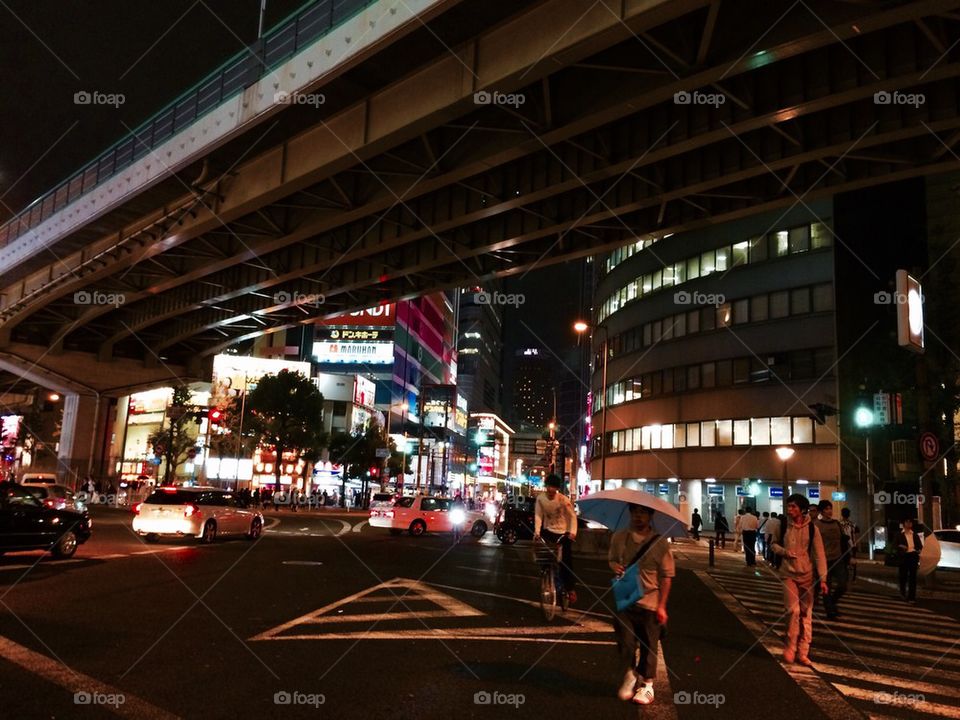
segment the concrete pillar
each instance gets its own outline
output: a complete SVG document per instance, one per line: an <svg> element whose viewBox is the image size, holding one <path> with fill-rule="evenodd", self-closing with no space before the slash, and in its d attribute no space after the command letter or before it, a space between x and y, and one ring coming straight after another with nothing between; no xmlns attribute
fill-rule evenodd
<svg viewBox="0 0 960 720"><path fill-rule="evenodd" d="M689 527L694 507L698 509L703 516L701 480L681 480L679 496L679 510L687 525Z"/></svg>
<svg viewBox="0 0 960 720"><path fill-rule="evenodd" d="M76 488L85 474L93 471L95 456L99 452L98 433L101 400L98 396L70 393L65 396L58 456L58 475L64 484Z"/></svg>

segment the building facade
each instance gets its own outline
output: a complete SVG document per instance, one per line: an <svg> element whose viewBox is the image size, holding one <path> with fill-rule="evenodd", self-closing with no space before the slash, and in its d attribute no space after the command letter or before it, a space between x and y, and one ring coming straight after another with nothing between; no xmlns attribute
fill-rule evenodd
<svg viewBox="0 0 960 720"><path fill-rule="evenodd" d="M809 405L837 406L834 260L830 202L776 216L761 216L639 243L597 259L600 273L595 296L593 344L592 423L595 438L591 461L591 490L632 484L660 495L688 514L698 507L709 528L721 511L729 519L742 507L781 511L784 472L791 490L801 492L814 500L831 497L839 482L837 416L826 416L822 425L813 416ZM795 452L785 464L775 451L782 446ZM607 354L607 387L601 390L605 350Z"/></svg>

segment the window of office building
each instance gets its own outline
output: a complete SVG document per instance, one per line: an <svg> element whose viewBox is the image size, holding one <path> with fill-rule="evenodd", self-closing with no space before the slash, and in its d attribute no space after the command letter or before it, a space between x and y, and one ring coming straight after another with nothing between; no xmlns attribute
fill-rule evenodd
<svg viewBox="0 0 960 720"><path fill-rule="evenodd" d="M728 386L733 384L733 364L731 360L721 360L716 362L717 368L716 374L717 376L717 384L721 386Z"/></svg>
<svg viewBox="0 0 960 720"><path fill-rule="evenodd" d="M749 382L750 366L750 358L740 358L733 361L733 380L734 384L737 384Z"/></svg>
<svg viewBox="0 0 960 720"><path fill-rule="evenodd" d="M818 222L812 224L810 228L811 246L814 249L818 249L832 246L832 234L828 226L823 223Z"/></svg>
<svg viewBox="0 0 960 720"><path fill-rule="evenodd" d="M701 443L701 447L714 447L716 444L716 421L705 421L700 423Z"/></svg>
<svg viewBox="0 0 960 720"><path fill-rule="evenodd" d="M770 257L785 257L789 252L789 236L788 231L779 231L772 233L768 236L770 245Z"/></svg>
<svg viewBox="0 0 960 720"><path fill-rule="evenodd" d="M810 249L810 243L809 226L800 226L789 230L789 250L791 254L805 252Z"/></svg>
<svg viewBox="0 0 960 720"><path fill-rule="evenodd" d="M806 287L791 290L791 314L805 314L810 312L810 289Z"/></svg>
<svg viewBox="0 0 960 720"><path fill-rule="evenodd" d="M686 447L686 425L682 423L679 423L673 426L674 430L674 447L678 448L682 448Z"/></svg>
<svg viewBox="0 0 960 720"><path fill-rule="evenodd" d="M688 390L695 390L700 388L700 366L696 365L687 368L687 386Z"/></svg>
<svg viewBox="0 0 960 720"><path fill-rule="evenodd" d="M767 242L766 237L762 236L749 239L749 262L754 263L766 260L768 256L767 247Z"/></svg>
<svg viewBox="0 0 960 720"><path fill-rule="evenodd" d="M727 327L732 324L732 307L730 303L726 303L716 308L716 326L719 328Z"/></svg>
<svg viewBox="0 0 960 720"><path fill-rule="evenodd" d="M701 369L701 384L703 388L712 388L716 386L716 380L715 363L711 362L702 364Z"/></svg>
<svg viewBox="0 0 960 720"><path fill-rule="evenodd" d="M736 301L733 304L733 322L736 324L743 324L750 321L749 306L749 299L744 298Z"/></svg>
<svg viewBox="0 0 960 720"><path fill-rule="evenodd" d="M716 249L715 263L716 271L719 272L724 272L730 268L730 247L728 246Z"/></svg>
<svg viewBox="0 0 960 720"><path fill-rule="evenodd" d="M833 310L833 289L832 284L821 284L813 287L812 291L813 297L813 312L823 312Z"/></svg>
<svg viewBox="0 0 960 720"><path fill-rule="evenodd" d="M750 445L750 420L743 419L733 421L733 441L734 445Z"/></svg>
<svg viewBox="0 0 960 720"><path fill-rule="evenodd" d="M770 445L770 418L754 418L750 420L751 426L751 435L752 445Z"/></svg>
<svg viewBox="0 0 960 720"><path fill-rule="evenodd" d="M813 419L808 417L795 417L793 420L793 443L798 444L813 443L813 437L814 433L813 426Z"/></svg>
<svg viewBox="0 0 960 720"><path fill-rule="evenodd" d="M686 447L700 447L700 423L686 423Z"/></svg>
<svg viewBox="0 0 960 720"><path fill-rule="evenodd" d="M749 261L749 254L750 244L748 240L732 245L732 267L736 267L747 264Z"/></svg>
<svg viewBox="0 0 960 720"><path fill-rule="evenodd" d="M700 276L706 276L716 271L716 255L714 249L701 254L700 265Z"/></svg>
<svg viewBox="0 0 960 720"><path fill-rule="evenodd" d="M780 291L771 293L769 297L770 313L770 318L775 319L783 318L789 316L789 291Z"/></svg>
<svg viewBox="0 0 960 720"><path fill-rule="evenodd" d="M775 445L789 445L792 441L791 422L791 418L787 417L776 417L770 419L771 433L771 443Z"/></svg>
<svg viewBox="0 0 960 720"><path fill-rule="evenodd" d="M733 444L733 420L716 420L717 434L717 442L718 446L729 446Z"/></svg>
<svg viewBox="0 0 960 720"><path fill-rule="evenodd" d="M694 310L687 313L687 331L691 334L700 332L700 310Z"/></svg>
<svg viewBox="0 0 960 720"><path fill-rule="evenodd" d="M755 296L750 299L750 316L752 322L758 322L767 320L769 316L769 298L767 294Z"/></svg>

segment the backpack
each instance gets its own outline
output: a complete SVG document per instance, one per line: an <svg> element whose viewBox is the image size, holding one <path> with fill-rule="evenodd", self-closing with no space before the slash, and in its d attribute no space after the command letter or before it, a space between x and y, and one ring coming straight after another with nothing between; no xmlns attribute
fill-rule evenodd
<svg viewBox="0 0 960 720"><path fill-rule="evenodd" d="M814 558L814 541L815 531L814 522L811 518L808 523L809 532L808 551L812 563ZM784 541L787 528L793 522L788 518L782 518L781 523L778 544L784 548ZM776 561L775 565L778 569L782 561L782 556L776 555L775 557Z"/></svg>

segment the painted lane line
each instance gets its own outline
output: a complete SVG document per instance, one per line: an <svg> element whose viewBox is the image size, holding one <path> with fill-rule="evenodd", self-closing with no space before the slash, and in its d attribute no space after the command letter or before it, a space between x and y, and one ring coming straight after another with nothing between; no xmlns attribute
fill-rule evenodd
<svg viewBox="0 0 960 720"><path fill-rule="evenodd" d="M917 702L908 706L909 710L915 712L919 712L951 718L960 718L960 707L944 705L925 701L921 702L918 700ZM878 695L878 691L858 688L843 684L836 684L837 689L845 695L859 700L863 700L875 702Z"/></svg>
<svg viewBox="0 0 960 720"><path fill-rule="evenodd" d="M130 693L101 682L89 676L72 670L48 657L16 643L4 637L0 637L0 657L77 695L81 693L111 695L122 695L124 700L123 704L98 706L121 717L137 720L179 720L177 716L163 710Z"/></svg>
<svg viewBox="0 0 960 720"><path fill-rule="evenodd" d="M323 565L323 561L305 561L290 560L286 561L282 561L282 565L301 566L318 566Z"/></svg>
<svg viewBox="0 0 960 720"><path fill-rule="evenodd" d="M370 523L366 520L364 520L352 527L352 532L355 532L359 533L364 525L368 525Z"/></svg>
<svg viewBox="0 0 960 720"><path fill-rule="evenodd" d="M267 522L264 524L262 529L265 530L278 526L282 521L278 518L274 517L272 518L267 518Z"/></svg>
<svg viewBox="0 0 960 720"><path fill-rule="evenodd" d="M413 640L484 641L495 642L499 641L615 646L615 640L597 640L575 639L567 637L555 638L548 635L585 632L576 628L560 627L544 627L510 628L507 637L500 637L490 631L500 628L478 628L474 630L435 630L431 632L420 630L376 631L349 633L326 633L322 635L294 635L275 638L252 638L252 640L400 640L406 641ZM548 636L540 637L526 637L533 632Z"/></svg>
<svg viewBox="0 0 960 720"><path fill-rule="evenodd" d="M912 673L925 674L932 677L941 678L960 686L960 672L954 672L938 667L927 670L915 663L904 663L880 658L857 656L852 656L848 653L837 652L832 650L820 649L815 649L813 653L817 659L822 658L842 662L850 662L858 657L872 668L879 668L899 673L904 677L909 677ZM921 661L925 659L918 654L903 653L910 659ZM884 654L889 655L889 651L884 650Z"/></svg>
<svg viewBox="0 0 960 720"><path fill-rule="evenodd" d="M821 711L824 715L832 720L862 720L863 715L845 699L843 695L829 683L804 667L795 665L783 665L783 668ZM697 576L727 607L731 612L755 637L758 645L766 649L775 660L779 661L783 646L783 642L779 635L771 631L747 609L738 603L737 599L708 573L700 570L694 570ZM726 674L733 670L734 665L727 669Z"/></svg>
<svg viewBox="0 0 960 720"><path fill-rule="evenodd" d="M540 576L536 575L505 572L468 566L456 565L455 568L467 570L474 572L489 574L497 574L505 578L513 577L539 580ZM610 589L610 586L601 586L591 585L580 582L577 587L587 587L595 590L606 591Z"/></svg>

